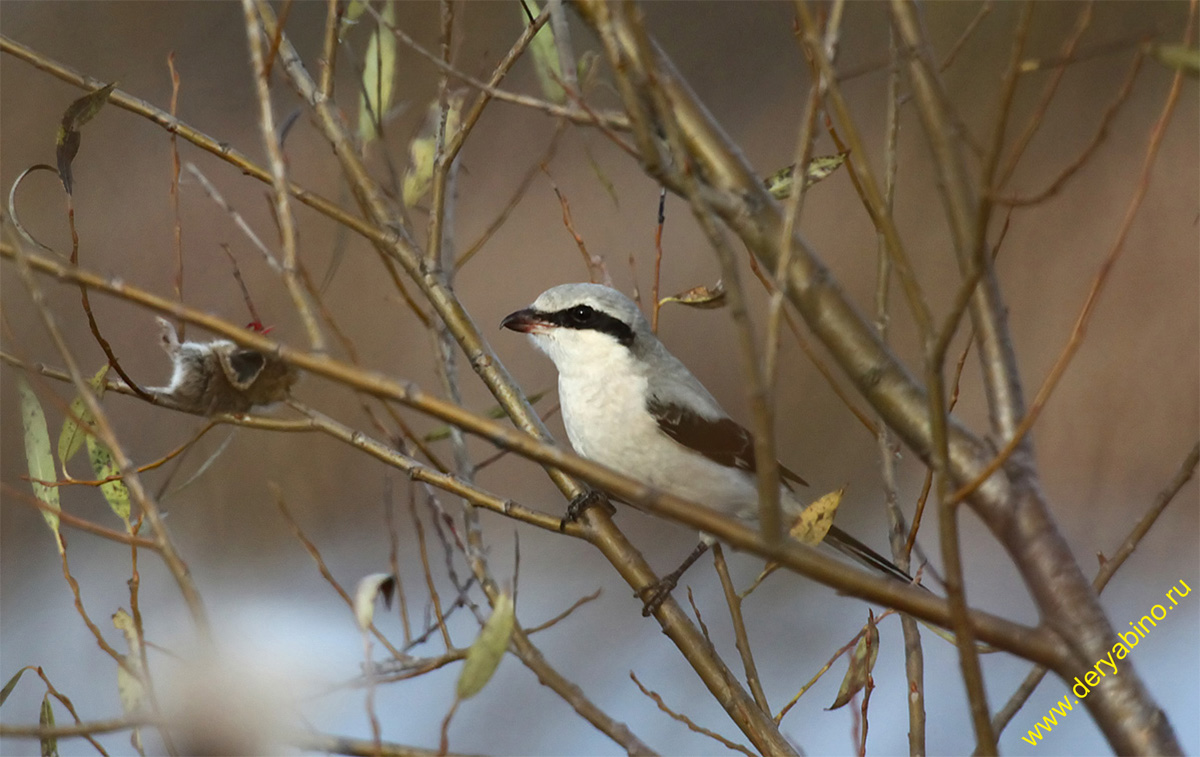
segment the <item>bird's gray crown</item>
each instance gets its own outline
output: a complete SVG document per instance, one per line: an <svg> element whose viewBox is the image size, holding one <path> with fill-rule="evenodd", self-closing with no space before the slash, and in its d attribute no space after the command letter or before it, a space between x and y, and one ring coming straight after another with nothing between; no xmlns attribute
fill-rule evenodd
<svg viewBox="0 0 1200 757"><path fill-rule="evenodd" d="M556 286L542 293L532 304L532 309L542 313L556 313L581 305L587 306L619 320L637 332L649 331L649 324L635 303L619 291L603 285L590 283L572 283Z"/></svg>

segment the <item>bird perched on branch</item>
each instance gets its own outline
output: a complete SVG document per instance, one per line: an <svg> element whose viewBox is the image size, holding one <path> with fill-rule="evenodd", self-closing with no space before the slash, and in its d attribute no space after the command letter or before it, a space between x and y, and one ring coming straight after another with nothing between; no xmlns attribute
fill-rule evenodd
<svg viewBox="0 0 1200 757"><path fill-rule="evenodd" d="M500 325L525 334L556 364L562 417L571 443L577 453L668 493L756 523L759 511L753 434L733 420L688 369L663 346L634 302L619 292L603 285L581 283L560 285L541 294L530 307L508 314ZM908 574L852 536L832 526L823 542L882 574L910 583ZM715 540L703 533L699 545L678 569L665 577L646 595L644 613L648 615L666 598L681 576ZM779 492L783 516L794 519L804 508L785 483ZM803 480L780 465L782 477L804 485Z"/></svg>

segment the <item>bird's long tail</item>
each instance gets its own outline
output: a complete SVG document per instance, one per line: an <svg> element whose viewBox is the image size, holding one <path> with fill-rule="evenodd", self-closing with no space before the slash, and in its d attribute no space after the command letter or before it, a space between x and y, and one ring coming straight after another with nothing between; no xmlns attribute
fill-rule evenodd
<svg viewBox="0 0 1200 757"><path fill-rule="evenodd" d="M909 584L913 583L913 578L906 572L855 538L833 525L826 536L824 542L856 561L884 575Z"/></svg>

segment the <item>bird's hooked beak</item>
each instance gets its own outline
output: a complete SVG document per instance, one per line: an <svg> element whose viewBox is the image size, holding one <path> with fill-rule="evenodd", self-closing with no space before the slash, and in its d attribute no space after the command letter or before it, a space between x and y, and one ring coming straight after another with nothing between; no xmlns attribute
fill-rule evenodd
<svg viewBox="0 0 1200 757"><path fill-rule="evenodd" d="M531 308L526 308L509 314L501 322L501 327L523 333L539 333L552 326L542 313Z"/></svg>

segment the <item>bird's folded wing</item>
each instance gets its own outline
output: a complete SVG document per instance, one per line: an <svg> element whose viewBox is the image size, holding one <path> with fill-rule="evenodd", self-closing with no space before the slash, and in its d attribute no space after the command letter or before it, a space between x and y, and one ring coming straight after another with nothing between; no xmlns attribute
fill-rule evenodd
<svg viewBox="0 0 1200 757"><path fill-rule="evenodd" d="M753 434L748 430L727 416L714 419L705 417L681 404L652 397L647 402L648 409L662 431L678 443L703 455L716 463L745 471L752 474L756 472L756 459ZM807 486L807 482L781 464L779 468L782 478Z"/></svg>

